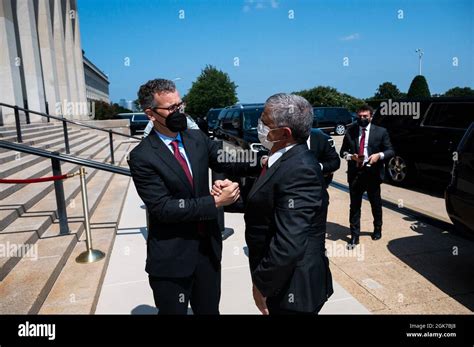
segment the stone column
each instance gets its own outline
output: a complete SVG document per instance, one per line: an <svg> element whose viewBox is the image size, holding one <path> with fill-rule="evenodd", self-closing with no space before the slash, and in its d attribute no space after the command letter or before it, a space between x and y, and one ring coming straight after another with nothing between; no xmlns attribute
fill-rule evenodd
<svg viewBox="0 0 474 347"><path fill-rule="evenodd" d="M82 49L81 40L79 20L79 14L77 8L77 0L71 0L71 8L74 12L75 18L73 19L74 27L74 46L75 54L76 72L78 88L78 94L79 102L83 103L87 105L86 87L83 57L83 53ZM83 115L82 119L89 119L88 115ZM89 114L90 110L91 112L90 108L86 108Z"/></svg>
<svg viewBox="0 0 474 347"><path fill-rule="evenodd" d="M42 63L44 84L46 99L50 114L56 115L56 106L61 102L58 85L57 86L58 77L55 53L53 33L52 20L50 5L51 0L35 0L38 11L38 30L39 44Z"/></svg>
<svg viewBox="0 0 474 347"><path fill-rule="evenodd" d="M72 16L74 16L74 12L71 12L70 1L68 0L63 0L64 12L64 18L63 16L65 31L65 39L66 61L66 67L68 75L70 94L71 101L72 101L74 106L72 110L73 112L72 114L68 114L67 117L73 119L77 119L81 118L75 113L79 106L78 87L76 72L75 50L74 43L74 39L72 21Z"/></svg>
<svg viewBox="0 0 474 347"><path fill-rule="evenodd" d="M10 0L1 0L0 3L0 87L0 101L9 104L23 106L23 97L19 67L20 62L15 37L14 20L12 10L12 4ZM5 107L0 107L0 123L7 124L14 124L14 114L13 110Z"/></svg>
<svg viewBox="0 0 474 347"><path fill-rule="evenodd" d="M45 112L45 97L43 81L43 76L41 64L35 13L33 0L17 0L17 9L18 31L21 48L22 67L23 67L25 87L28 104L28 109L39 112ZM30 120L33 122L46 122L46 118L30 113Z"/></svg>
<svg viewBox="0 0 474 347"><path fill-rule="evenodd" d="M61 0L54 0L53 19L53 28L54 48L57 70L57 84L59 91L61 105L71 102L70 91L70 87L66 63L67 64L64 33L63 14ZM58 110L53 110L49 110L55 114ZM63 106L63 112L67 112L66 111Z"/></svg>

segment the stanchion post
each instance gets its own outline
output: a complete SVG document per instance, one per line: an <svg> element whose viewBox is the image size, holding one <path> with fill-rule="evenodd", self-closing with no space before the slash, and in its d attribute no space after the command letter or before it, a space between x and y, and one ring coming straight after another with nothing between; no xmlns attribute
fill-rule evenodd
<svg viewBox="0 0 474 347"><path fill-rule="evenodd" d="M86 235L86 251L82 253L76 258L76 262L81 263L92 263L100 260L104 258L106 254L98 250L93 249L91 232L90 225L90 221L88 201L87 193L86 180L86 172L84 167L80 167L80 175L81 189L82 201L84 217L84 224Z"/></svg>
<svg viewBox="0 0 474 347"><path fill-rule="evenodd" d="M55 180L54 182L57 210L59 220L60 230L61 235L69 234L66 205L65 202L65 198L63 182L62 180ZM52 166L53 176L58 176L62 175L60 161L55 158L51 158Z"/></svg>

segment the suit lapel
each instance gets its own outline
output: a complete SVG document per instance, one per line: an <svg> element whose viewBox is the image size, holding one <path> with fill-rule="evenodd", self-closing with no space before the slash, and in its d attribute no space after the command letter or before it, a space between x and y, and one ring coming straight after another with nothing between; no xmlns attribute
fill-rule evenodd
<svg viewBox="0 0 474 347"><path fill-rule="evenodd" d="M158 158L172 170L189 190L192 193L194 193L192 188L183 169L169 149L159 137L158 135L153 132L146 139L150 139L152 147L156 149L154 153Z"/></svg>
<svg viewBox="0 0 474 347"><path fill-rule="evenodd" d="M375 138L376 128L377 127L372 124L371 123L370 127L368 143L368 155L370 156L372 153L372 146L374 142Z"/></svg>
<svg viewBox="0 0 474 347"><path fill-rule="evenodd" d="M359 141L359 137L360 127L357 125L358 126L354 127L353 133L355 144L355 153L359 153L360 144Z"/></svg>
<svg viewBox="0 0 474 347"><path fill-rule="evenodd" d="M282 157L278 160L268 169L263 177L259 177L253 186L248 195L248 200L269 180L279 168L283 162L292 156L303 151L308 148L306 143L302 144L298 144L282 155Z"/></svg>

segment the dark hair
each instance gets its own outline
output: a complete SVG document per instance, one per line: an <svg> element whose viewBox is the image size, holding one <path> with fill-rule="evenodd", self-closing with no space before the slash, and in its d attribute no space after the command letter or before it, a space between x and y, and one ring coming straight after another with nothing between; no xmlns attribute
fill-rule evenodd
<svg viewBox="0 0 474 347"><path fill-rule="evenodd" d="M374 114L374 110L370 105L366 104L363 105L357 109L357 114L359 114L361 112L369 111L371 116Z"/></svg>
<svg viewBox="0 0 474 347"><path fill-rule="evenodd" d="M174 82L170 80L164 79L155 79L149 81L141 86L137 94L141 108L145 110L154 106L154 95L157 93L162 93L166 92L168 93L172 93L176 91L176 86Z"/></svg>

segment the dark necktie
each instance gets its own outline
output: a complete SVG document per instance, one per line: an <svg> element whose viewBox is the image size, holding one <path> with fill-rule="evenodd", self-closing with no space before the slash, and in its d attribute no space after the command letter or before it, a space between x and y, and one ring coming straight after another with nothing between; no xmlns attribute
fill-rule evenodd
<svg viewBox="0 0 474 347"><path fill-rule="evenodd" d="M263 166L261 171L259 177L260 178L264 176L265 176L267 169L268 165L268 161L267 159L267 163Z"/></svg>
<svg viewBox="0 0 474 347"><path fill-rule="evenodd" d="M193 187L193 178L187 163L185 159L179 150L179 144L178 140L175 140L171 142L171 144L173 148L174 155L177 160L185 173L190 183L191 187Z"/></svg>
<svg viewBox="0 0 474 347"><path fill-rule="evenodd" d="M193 180L189 167L185 159L179 150L179 140L175 140L170 143L172 144L174 155L177 160L183 169L190 183L191 187L194 187ZM207 237L206 230L206 226L203 222L198 222L197 225L197 229L199 236L203 237Z"/></svg>
<svg viewBox="0 0 474 347"><path fill-rule="evenodd" d="M359 156L363 156L364 154L365 141L366 135L366 128L362 128L362 133L359 146L359 150L358 154ZM362 162L357 162L357 166L360 167L362 166Z"/></svg>

